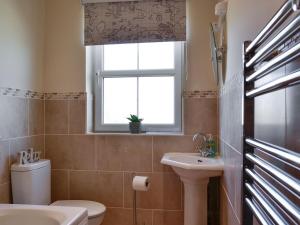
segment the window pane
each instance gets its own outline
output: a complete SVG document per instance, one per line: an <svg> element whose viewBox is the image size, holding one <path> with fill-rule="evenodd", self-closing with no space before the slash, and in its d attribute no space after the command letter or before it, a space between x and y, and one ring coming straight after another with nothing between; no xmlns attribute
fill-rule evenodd
<svg viewBox="0 0 300 225"><path fill-rule="evenodd" d="M174 42L164 42L160 43L145 43L139 44L139 68L147 70L148 69L174 69Z"/></svg>
<svg viewBox="0 0 300 225"><path fill-rule="evenodd" d="M104 124L127 124L128 122L127 117L131 114L137 114L137 78L104 78Z"/></svg>
<svg viewBox="0 0 300 225"><path fill-rule="evenodd" d="M174 77L144 77L139 79L139 116L144 119L143 122L145 124L174 124Z"/></svg>
<svg viewBox="0 0 300 225"><path fill-rule="evenodd" d="M126 70L136 70L137 68L137 44L117 44L113 45L104 45L104 69L105 71Z"/></svg>

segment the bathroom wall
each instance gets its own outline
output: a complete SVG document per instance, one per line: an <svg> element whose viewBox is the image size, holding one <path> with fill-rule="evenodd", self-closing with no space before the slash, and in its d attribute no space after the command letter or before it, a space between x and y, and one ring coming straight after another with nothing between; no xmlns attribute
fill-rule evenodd
<svg viewBox="0 0 300 225"><path fill-rule="evenodd" d="M37 151L42 151L42 158L44 155L44 104L43 95L33 94L27 95L28 91L26 93L16 90L6 89L0 96L0 150L0 203L7 203L11 201L10 190L10 165L17 161L17 152L33 147Z"/></svg>
<svg viewBox="0 0 300 225"><path fill-rule="evenodd" d="M85 78L85 48L83 44L83 9L79 1L75 0L46 0L46 21L45 25L46 29L45 41L45 77L44 84L45 92L82 92L86 91ZM201 90L199 91L215 90L217 89L213 78L209 55L210 55L209 44L209 34L208 32L209 22L216 20L214 16L214 6L217 0L208 1L206 0L187 0L187 13L188 17L187 28L188 50L188 79L186 85L186 90L190 91Z"/></svg>
<svg viewBox="0 0 300 225"><path fill-rule="evenodd" d="M44 37L44 0L28 0L24 1L14 0L0 0L0 28L1 32L0 39L0 88L17 88L25 90L39 91L43 91L43 83Z"/></svg>
<svg viewBox="0 0 300 225"><path fill-rule="evenodd" d="M53 201L59 199L90 199L104 203L108 208L104 225L132 224L132 200L131 179L134 174L149 175L152 181L150 192L138 194L139 220L147 225L183 225L183 185L171 169L160 165L160 159L165 152L194 152L192 134L199 130L206 133L218 134L217 103L216 87L213 80L211 68L208 60L209 56L208 23L214 19L213 12L215 1L195 0L188 0L188 67L189 72L184 95L184 129L182 134L149 135L109 134L86 134L85 51L83 44L83 12L79 0L29 0L25 3L15 0L1 0L0 26L5 28L5 36L0 35L1 44L0 63L7 62L0 66L1 83L0 102L0 203L11 201L9 167L16 159L16 153L29 147L42 151L52 162L52 193Z"/></svg>
<svg viewBox="0 0 300 225"><path fill-rule="evenodd" d="M228 43L227 50L227 68L225 84L221 86L219 90L220 94L219 102L220 140L220 146L221 152L225 160L225 168L224 175L222 179L221 198L221 218L222 224L234 225L241 224L242 217L241 194L242 153L243 149L242 142L243 129L242 124L242 113L243 81L242 46L245 40L253 40L258 33L285 1L283 0L274 0L271 5L269 1L254 0L250 1L244 0L229 0L229 5L227 19L227 39Z"/></svg>
<svg viewBox="0 0 300 225"><path fill-rule="evenodd" d="M187 0L187 54L188 58L187 65L188 71L186 85L185 89L189 91L194 90L215 90L217 89L215 81L213 77L212 69L210 59L209 34L209 23L217 21L217 20L214 14L214 8L218 0Z"/></svg>
<svg viewBox="0 0 300 225"><path fill-rule="evenodd" d="M79 0L46 0L45 7L46 7L45 32L45 55L44 88L45 92L85 92L85 48L83 44L83 18L84 20L83 9Z"/></svg>
<svg viewBox="0 0 300 225"><path fill-rule="evenodd" d="M150 176L151 182L150 192L141 193L137 194L139 213L139 223L147 225L183 225L183 186L178 176L169 168L162 166L160 162L162 155L167 152L194 152L194 146L192 140L192 134L198 130L208 133L217 134L217 98L210 96L199 98L192 98L186 99L185 110L185 135L155 135L147 134L143 135L119 134L85 134L85 94L73 96L47 94L45 102L45 147L46 157L52 160L52 194L53 200L64 199L87 199L101 202L109 208L104 221L104 225L132 224L132 193L131 182L134 174ZM216 202L219 196L215 196Z"/></svg>
<svg viewBox="0 0 300 225"><path fill-rule="evenodd" d="M83 31L82 10L80 6L80 1L63 0L46 0L46 45L45 88L46 95L45 106L45 146L46 158L51 159L53 172L52 182L53 200L62 199L88 199L102 202L109 208L105 218L104 225L132 224L132 194L131 181L133 174L138 174L150 176L151 182L150 192L138 193L139 223L147 225L183 225L183 186L178 176L169 168L160 165L160 159L165 152L194 152L192 134L199 130L203 132L217 134L217 99L216 90L209 61L209 44L208 25L210 21L214 19L213 12L215 1L195 0L188 0L188 38L189 72L184 101L184 134L168 135L90 134L85 134L85 108L86 103L85 88L85 53L82 37Z"/></svg>
<svg viewBox="0 0 300 225"><path fill-rule="evenodd" d="M26 148L33 147L40 151L44 152L44 107L43 94L39 92L43 90L43 59L44 37L43 29L44 13L44 0L29 0L25 1L13 0L0 0L0 99L0 203L5 203L10 201L10 178L9 165L15 161L17 152Z"/></svg>

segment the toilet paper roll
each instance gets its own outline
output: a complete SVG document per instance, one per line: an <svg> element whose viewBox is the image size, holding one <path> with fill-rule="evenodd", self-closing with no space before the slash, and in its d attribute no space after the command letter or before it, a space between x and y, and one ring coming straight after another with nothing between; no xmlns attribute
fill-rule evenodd
<svg viewBox="0 0 300 225"><path fill-rule="evenodd" d="M134 190L139 191L148 191L150 186L150 182L148 177L144 176L135 176L133 179L132 186Z"/></svg>

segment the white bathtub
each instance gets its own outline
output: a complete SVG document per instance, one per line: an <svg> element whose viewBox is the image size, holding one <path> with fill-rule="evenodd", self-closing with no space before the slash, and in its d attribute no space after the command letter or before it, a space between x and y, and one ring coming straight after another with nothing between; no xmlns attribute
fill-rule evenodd
<svg viewBox="0 0 300 225"><path fill-rule="evenodd" d="M48 206L23 205L8 204L0 204L0 224L3 225L88 225L88 216L86 208L72 207Z"/></svg>

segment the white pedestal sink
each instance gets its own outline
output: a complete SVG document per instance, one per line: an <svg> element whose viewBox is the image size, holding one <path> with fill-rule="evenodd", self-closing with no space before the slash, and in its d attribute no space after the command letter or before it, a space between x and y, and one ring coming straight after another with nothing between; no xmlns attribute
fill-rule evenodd
<svg viewBox="0 0 300 225"><path fill-rule="evenodd" d="M175 172L179 175L184 184L184 225L207 225L207 187L210 177L220 176L222 174L224 165L222 158L208 158L200 157L200 153L166 153L161 160L162 164L171 166Z"/></svg>

